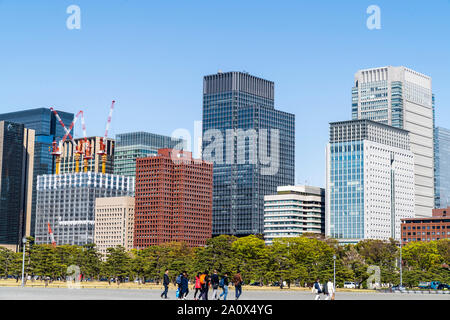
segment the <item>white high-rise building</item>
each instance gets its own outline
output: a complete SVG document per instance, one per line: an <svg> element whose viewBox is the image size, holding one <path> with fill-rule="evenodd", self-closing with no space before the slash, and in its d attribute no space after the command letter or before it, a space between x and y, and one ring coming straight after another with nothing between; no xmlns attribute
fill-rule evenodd
<svg viewBox="0 0 450 320"><path fill-rule="evenodd" d="M337 239L342 243L356 243L361 240L368 239L387 240L391 238L399 240L401 219L414 217L414 157L410 149L409 133L401 129L368 120L353 120L330 123L330 142L327 147L326 190L326 216L325 223L326 235Z"/></svg>
<svg viewBox="0 0 450 320"><path fill-rule="evenodd" d="M402 66L398 67L389 66L385 67L359 70L355 75L355 80L352 92L352 119L368 119L406 130L410 132L411 151L414 155L415 191L415 215L421 217L431 216L434 205L434 166L433 153L434 101L432 91L432 82L430 77Z"/></svg>

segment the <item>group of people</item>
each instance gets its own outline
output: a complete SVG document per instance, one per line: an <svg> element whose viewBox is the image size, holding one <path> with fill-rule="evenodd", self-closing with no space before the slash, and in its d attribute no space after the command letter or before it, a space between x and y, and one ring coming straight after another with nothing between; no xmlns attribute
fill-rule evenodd
<svg viewBox="0 0 450 320"><path fill-rule="evenodd" d="M314 284L313 283L312 291L315 295L315 300L320 300L320 295L323 294L325 300L330 300L328 299L334 300L335 298L335 288L333 283L331 279L330 279L326 282L322 284L318 281L320 280L318 278Z"/></svg>
<svg viewBox="0 0 450 320"><path fill-rule="evenodd" d="M214 270L213 274L210 276L208 271L201 273L199 272L195 277L193 289L194 290L194 300L208 300L208 294L210 287L212 290L212 300L220 300L223 296L223 300L227 300L228 288L230 284L230 280L226 271L220 278L216 270ZM183 271L177 276L176 280L177 290L176 295L177 299L185 300L189 292L189 278L187 272ZM238 300L242 293L243 280L239 271L232 277L231 282L235 288L235 299ZM170 282L169 274L169 270L165 270L163 282L164 288L161 298L168 299L167 295ZM219 289L223 290L219 295Z"/></svg>

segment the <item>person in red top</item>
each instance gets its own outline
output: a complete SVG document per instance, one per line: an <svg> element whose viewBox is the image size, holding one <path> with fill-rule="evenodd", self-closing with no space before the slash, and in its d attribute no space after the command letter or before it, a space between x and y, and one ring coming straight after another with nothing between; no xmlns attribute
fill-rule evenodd
<svg viewBox="0 0 450 320"><path fill-rule="evenodd" d="M194 296L194 300L198 300L199 298L195 297L197 296L197 293L199 293L199 297L200 297L201 289L200 274L199 272L195 278L195 282L194 289L195 289Z"/></svg>

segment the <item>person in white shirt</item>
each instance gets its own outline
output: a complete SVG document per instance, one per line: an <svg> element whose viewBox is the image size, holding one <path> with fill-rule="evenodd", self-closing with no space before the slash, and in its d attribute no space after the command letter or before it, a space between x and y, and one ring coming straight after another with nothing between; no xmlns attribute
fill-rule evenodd
<svg viewBox="0 0 450 320"><path fill-rule="evenodd" d="M329 281L325 284L327 287L326 294L327 292L325 300L329 300L331 296L332 297L333 297L335 293L335 290L333 282L332 282L330 278Z"/></svg>

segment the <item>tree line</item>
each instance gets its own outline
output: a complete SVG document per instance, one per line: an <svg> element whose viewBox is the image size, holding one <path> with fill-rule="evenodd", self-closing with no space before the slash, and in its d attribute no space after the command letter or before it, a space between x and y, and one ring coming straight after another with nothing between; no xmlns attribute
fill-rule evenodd
<svg viewBox="0 0 450 320"><path fill-rule="evenodd" d="M290 285L311 285L317 278L322 281L333 279L334 261L336 273L336 284L341 288L345 281L359 283L361 287L366 287L366 280L372 275L369 266L379 266L381 273L381 283L398 284L400 280L399 247L395 241L367 240L361 241L355 245L339 245L336 240L315 235L309 234L300 237L277 239L270 245L266 245L262 237L254 235L239 238L232 236L222 235L207 240L206 246L192 248L181 242L172 242L141 249L126 250L120 246L108 249L108 253L103 259L93 243L82 246L70 245L35 245L31 237L27 243L25 258L25 274L51 280L65 280L69 274L68 267L72 265L79 266L83 278L92 280L113 279L119 283L126 279L130 281L139 279L141 283L150 280L159 284L167 268L173 281L180 272L187 271L192 279L198 272L218 270L219 274L240 272L246 284L257 282L267 284L286 281ZM420 281L439 281L450 284L450 238L437 241L425 242L412 242L402 246L402 256L403 284L410 287L417 286ZM0 277L14 276L17 280L21 277L22 267L22 254L0 247Z"/></svg>

